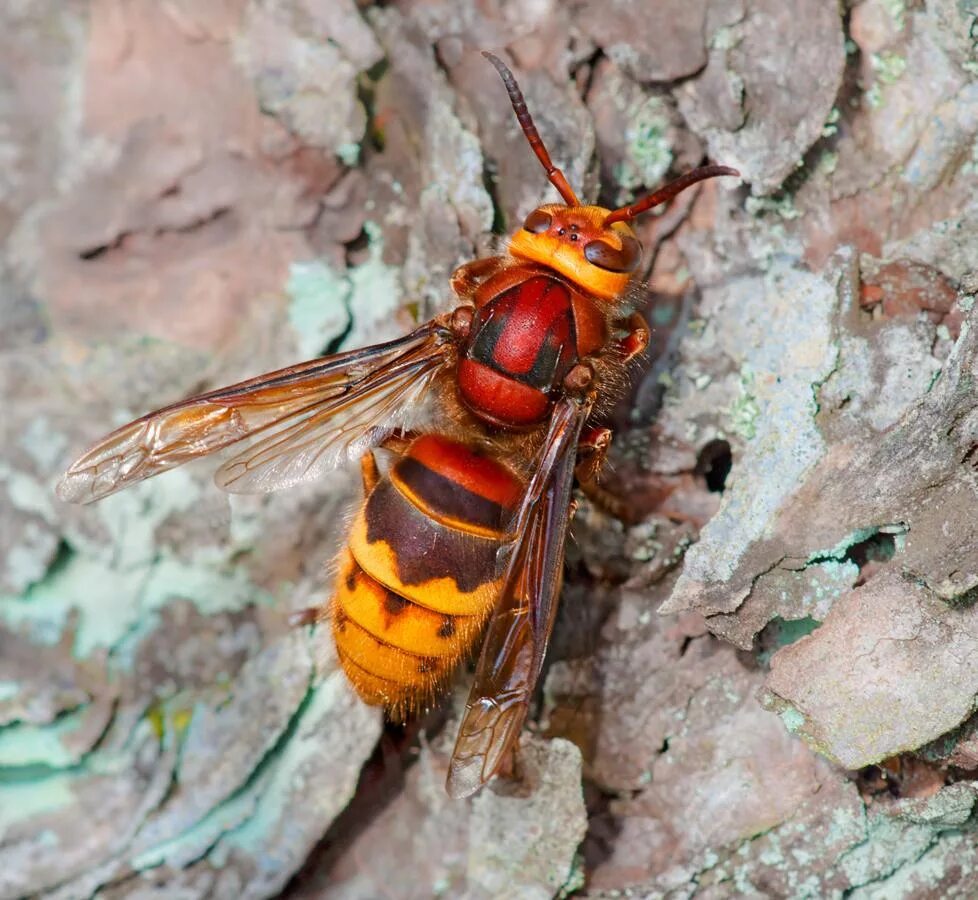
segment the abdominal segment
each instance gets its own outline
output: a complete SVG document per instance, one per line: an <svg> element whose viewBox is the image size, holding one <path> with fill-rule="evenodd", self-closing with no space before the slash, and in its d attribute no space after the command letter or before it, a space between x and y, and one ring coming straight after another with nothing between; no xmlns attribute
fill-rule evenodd
<svg viewBox="0 0 978 900"><path fill-rule="evenodd" d="M522 481L498 461L465 444L439 436L426 435L416 440L371 491L354 521L347 549L342 553L332 607L332 629L340 660L353 686L367 703L385 706L394 719L403 717L428 706L445 687L458 663L470 654L501 590L496 559L508 523L523 492Z"/></svg>

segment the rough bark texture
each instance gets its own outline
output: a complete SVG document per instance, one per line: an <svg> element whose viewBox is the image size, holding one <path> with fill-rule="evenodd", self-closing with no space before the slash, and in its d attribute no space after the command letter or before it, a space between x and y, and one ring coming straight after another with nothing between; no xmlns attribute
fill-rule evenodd
<svg viewBox="0 0 978 900"><path fill-rule="evenodd" d="M266 0L32 0L0 8L0 751L0 897L614 897L973 897L978 854L978 677L978 401L978 60L975 11L962 2L717 0L521 2ZM441 788L467 679L437 714L405 729L387 725L346 686L324 635L290 630L288 612L321 601L355 490L348 472L280 495L227 499L209 483L212 462L177 470L87 509L59 505L51 486L69 459L111 426L183 395L319 354L385 339L450 306L446 277L552 195L480 47L510 59L553 157L586 197L615 206L706 158L740 168L745 182L710 182L639 225L647 250L652 351L614 417L617 433L607 485L629 499L628 526L581 500L549 669L520 754L523 781L451 803Z"/></svg>

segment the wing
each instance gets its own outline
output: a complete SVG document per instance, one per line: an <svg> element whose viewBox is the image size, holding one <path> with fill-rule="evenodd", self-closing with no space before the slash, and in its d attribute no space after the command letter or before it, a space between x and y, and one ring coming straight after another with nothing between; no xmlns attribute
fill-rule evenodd
<svg viewBox="0 0 978 900"><path fill-rule="evenodd" d="M497 772L520 732L533 691L540 674L555 615L561 585L565 543L578 437L591 406L566 397L555 409L526 494L515 519L514 539L505 558L504 587L487 629L472 688L453 753L447 783L447 791L454 799L471 795Z"/></svg>
<svg viewBox="0 0 978 900"><path fill-rule="evenodd" d="M400 339L354 351L309 361L185 400L124 425L96 444L70 467L57 486L58 497L69 502L89 503L144 479L251 437L261 438L222 466L215 479L227 491L240 492L273 490L310 479L383 441L391 432L408 426L426 391L453 356L453 338L445 317L438 317Z"/></svg>

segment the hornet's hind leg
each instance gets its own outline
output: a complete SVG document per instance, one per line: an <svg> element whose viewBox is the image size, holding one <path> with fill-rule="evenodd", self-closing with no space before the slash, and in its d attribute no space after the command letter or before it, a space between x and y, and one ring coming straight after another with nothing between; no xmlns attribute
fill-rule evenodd
<svg viewBox="0 0 978 900"><path fill-rule="evenodd" d="M630 518L629 504L621 497L597 483L612 440L612 431L607 428L591 428L582 433L578 446L578 458L575 474L582 493L600 509L624 522L628 522Z"/></svg>

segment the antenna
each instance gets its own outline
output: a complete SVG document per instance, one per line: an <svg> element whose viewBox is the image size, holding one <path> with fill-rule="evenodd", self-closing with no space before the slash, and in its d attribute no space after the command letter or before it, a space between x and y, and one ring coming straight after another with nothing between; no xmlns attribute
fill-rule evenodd
<svg viewBox="0 0 978 900"><path fill-rule="evenodd" d="M603 224L606 226L619 221L627 221L650 209L671 199L684 190L697 182L711 178L728 175L737 177L741 174L735 169L724 166L704 166L691 171L660 188L656 191L631 205L614 210L605 218Z"/></svg>
<svg viewBox="0 0 978 900"><path fill-rule="evenodd" d="M529 144L545 169L549 180L559 193L567 206L580 206L578 199L561 170L555 167L527 108L524 97L510 69L496 55L484 50L482 55L494 66L501 77L508 93L518 121Z"/></svg>

